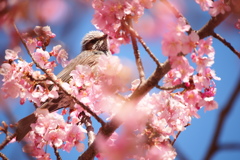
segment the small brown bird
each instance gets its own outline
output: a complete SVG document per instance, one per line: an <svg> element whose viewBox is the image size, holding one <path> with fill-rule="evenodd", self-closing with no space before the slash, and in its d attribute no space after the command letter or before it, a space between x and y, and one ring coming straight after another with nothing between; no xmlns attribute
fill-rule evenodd
<svg viewBox="0 0 240 160"><path fill-rule="evenodd" d="M70 78L71 78L70 73L73 69L74 70L77 65L88 65L92 67L92 66L96 65L97 61L96 61L99 57L101 55L111 55L109 48L108 36L102 32L100 31L92 31L85 35L85 36L82 41L82 48L81 53L68 64L57 76L57 78L59 78L64 82L69 82ZM65 95L61 90L58 91L59 97L56 99L48 99L40 108L49 110L49 112L52 112L62 108L72 107L74 105L74 101L70 97ZM17 132L16 140L20 142L31 129L30 125L36 122L37 118L34 113L33 113L28 116L18 121L17 125L16 134Z"/></svg>

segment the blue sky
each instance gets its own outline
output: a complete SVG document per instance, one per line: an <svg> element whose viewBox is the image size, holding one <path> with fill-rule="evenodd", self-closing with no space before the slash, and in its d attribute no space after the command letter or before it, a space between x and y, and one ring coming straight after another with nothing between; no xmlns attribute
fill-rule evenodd
<svg viewBox="0 0 240 160"><path fill-rule="evenodd" d="M202 160L207 150L212 138L220 112L226 104L240 77L240 66L239 59L230 50L217 40L212 41L216 52L213 68L216 72L217 76L221 77L221 81L215 81L217 86L217 93L215 99L219 105L219 109L204 113L203 109L199 111L201 118L197 119L193 118L191 125L187 127L185 131L181 133L175 145L189 160ZM80 11L74 11L75 14L84 13L79 20L79 16L72 14L73 24L74 24L71 29L65 26L68 21L63 21L53 24L49 24L53 32L57 35L55 43L62 43L70 55L70 58L74 58L80 51L80 43L82 38L87 32L95 29L91 22L93 11L91 10L86 10L82 7L72 6L72 10L80 9ZM224 128L220 138L220 143L231 142L240 143L239 134L240 136L240 98L238 98L230 114L224 124ZM193 1L182 0L178 2L181 3L184 16L187 18L193 29L200 29L210 18L207 13L202 14L199 6ZM221 25L216 28L216 32L221 34L225 38L240 52L239 40L240 36L239 31L233 27L228 27ZM34 110L33 109L28 102L25 106L20 106L19 101L10 99L7 102L10 108L16 115L17 120L27 115ZM1 151L9 157L9 159L15 159L21 157L21 159L25 159L24 154L22 153L20 144L10 144L5 149ZM240 159L240 151L223 151L219 152L213 156L213 160ZM115 56L119 56L123 62L130 61L134 62L132 49L131 45L122 45L120 52ZM162 62L167 58L160 55L161 51L160 40L146 40L147 44L154 53L158 53L159 58ZM152 68L147 54L140 46L140 51L143 56L143 60L147 75L151 74ZM1 44L0 47L2 51L9 41L9 40L3 30L0 27L0 40ZM60 153L63 159L75 159L80 155L76 151L72 154L62 152ZM0 112L0 121L6 120L5 112ZM230 18L226 21L231 24L233 22ZM0 141L1 143L4 135L0 135ZM21 25L22 29L25 25ZM28 59L25 55L23 57Z"/></svg>

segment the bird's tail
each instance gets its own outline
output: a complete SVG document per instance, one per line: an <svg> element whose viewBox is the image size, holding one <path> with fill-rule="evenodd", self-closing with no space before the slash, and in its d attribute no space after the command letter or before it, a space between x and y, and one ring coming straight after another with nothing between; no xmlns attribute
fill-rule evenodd
<svg viewBox="0 0 240 160"><path fill-rule="evenodd" d="M31 126L31 124L36 122L37 118L34 113L30 114L29 116L25 117L22 119L18 121L16 132L17 133L16 138L17 141L21 141L25 136L31 129L30 124Z"/></svg>

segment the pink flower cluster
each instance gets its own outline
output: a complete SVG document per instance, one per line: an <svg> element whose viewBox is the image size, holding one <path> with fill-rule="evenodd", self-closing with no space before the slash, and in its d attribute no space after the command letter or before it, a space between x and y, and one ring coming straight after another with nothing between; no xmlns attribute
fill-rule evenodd
<svg viewBox="0 0 240 160"><path fill-rule="evenodd" d="M195 0L200 6L203 11L209 11L210 15L214 17L221 13L221 14L225 14L225 12L229 12L231 9L229 5L224 2L224 0L219 0L215 1L209 0Z"/></svg>
<svg viewBox="0 0 240 160"><path fill-rule="evenodd" d="M176 26L168 33L165 36L162 43L163 54L169 57L170 62L172 70L165 76L164 81L164 86L169 87L184 83L185 84L185 88L184 92L178 92L173 94L179 98L180 102L192 107L196 111L204 105L206 110L209 110L217 108L217 103L213 99L216 91L215 84L213 79L220 80L220 78L216 76L215 72L210 68L214 63L214 56L215 52L212 46L212 38L204 39L199 40L198 36L195 32L191 32L188 36L184 32L189 31L189 25L185 24L180 17ZM190 58L196 65L196 69L190 65L189 61L187 56L190 52L191 54ZM210 94L206 94L206 90L212 93ZM170 39L174 39L176 41L170 41ZM197 116L197 112L192 114Z"/></svg>
<svg viewBox="0 0 240 160"><path fill-rule="evenodd" d="M41 72L33 70L33 62L29 63L23 60L18 57L18 53L20 52L20 48L14 48L14 50L7 49L5 52L6 54L5 59L7 60L1 65L0 70L0 74L4 76L3 81L2 89L5 93L5 96L14 98L21 97L20 103L23 104L27 99L32 102L36 103L38 105L43 102L44 102L49 98L57 98L58 94L57 92L58 88L54 87L50 90L45 87L53 83L48 80L46 80L46 76L41 74ZM45 40L56 36L52 33L49 26L45 27L41 27L37 26L35 29L36 34L40 36L35 38L27 37L27 34L24 35L27 45L30 50L32 57L38 64L41 67L48 70L50 72L54 70L54 68L57 64L53 61L49 62L50 56L55 56L58 63L61 63L64 67L67 63L67 58L68 56L66 50L62 49L60 45L54 47L51 52L44 51L41 47L42 44L37 39Z"/></svg>
<svg viewBox="0 0 240 160"><path fill-rule="evenodd" d="M81 125L77 125L74 123L66 123L62 115L60 115L54 112L55 113L48 113L48 110L44 109L37 109L35 113L36 116L38 117L37 122L31 125L32 131L29 132L25 139L28 143L23 148L24 152L28 153L32 156L37 158L38 159L50 159L49 154L45 152L45 148L47 144L58 149L62 149L68 152L74 147L81 153L84 149L84 144L80 142L85 139L85 135L86 131Z"/></svg>
<svg viewBox="0 0 240 160"><path fill-rule="evenodd" d="M131 18L135 20L136 21L142 16L144 12L144 8L152 8L152 3L156 0L108 0L104 1L100 0L93 0L92 5L92 6L95 10L95 14L94 14L92 22L95 26L97 29L101 30L113 38L114 44L120 43L120 44L129 42L129 38L127 34L122 27L122 22L126 20L127 18Z"/></svg>

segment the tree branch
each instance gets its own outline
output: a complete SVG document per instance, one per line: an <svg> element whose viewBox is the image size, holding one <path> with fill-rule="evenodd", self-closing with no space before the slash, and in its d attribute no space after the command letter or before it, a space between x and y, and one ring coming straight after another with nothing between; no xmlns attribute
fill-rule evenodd
<svg viewBox="0 0 240 160"><path fill-rule="evenodd" d="M0 152L0 156L2 159L3 160L9 160L4 154Z"/></svg>
<svg viewBox="0 0 240 160"><path fill-rule="evenodd" d="M218 146L219 150L240 150L240 143L224 143L226 144L219 145L219 148Z"/></svg>
<svg viewBox="0 0 240 160"><path fill-rule="evenodd" d="M232 45L230 45L232 44L227 41L225 40L227 39L225 39L218 34L214 32L213 31L212 36L217 39L230 49L232 52L238 56L239 59L240 57L240 52L237 51Z"/></svg>
<svg viewBox="0 0 240 160"><path fill-rule="evenodd" d="M62 160L62 159L58 151L58 150L54 144L53 145L54 153L56 156L57 160Z"/></svg>
<svg viewBox="0 0 240 160"><path fill-rule="evenodd" d="M90 146L93 142L95 138L94 129L92 125L92 122L90 117L85 114L85 112L82 112L80 113L81 123L85 124L87 132L88 138L88 146Z"/></svg>
<svg viewBox="0 0 240 160"><path fill-rule="evenodd" d="M233 107L235 100L237 100L238 95L240 92L240 81L238 81L238 83L229 100L225 106L220 113L220 115L217 122L216 129L214 134L210 145L207 151L206 155L204 159L207 160L211 159L211 158L214 154L216 152L219 150L218 142L220 137L220 135L227 117Z"/></svg>
<svg viewBox="0 0 240 160"><path fill-rule="evenodd" d="M145 75L143 66L142 61L140 55L140 54L137 43L135 36L131 31L130 33L131 38L132 42L132 45L134 52L135 59L136 63L140 78L141 83L145 81ZM130 25L126 25L129 26L133 25L130 23L132 23L130 19L129 21ZM130 31L129 28L131 27L128 27L129 32ZM126 23L128 22L124 22L124 24Z"/></svg>
<svg viewBox="0 0 240 160"><path fill-rule="evenodd" d="M6 136L5 140L3 142L0 146L0 150L2 150L12 139L16 137L16 133L15 133L10 136Z"/></svg>
<svg viewBox="0 0 240 160"><path fill-rule="evenodd" d="M175 86L169 87L164 87L157 85L156 88L163 90L173 90L181 88L185 88L185 86L182 82L182 84L179 84Z"/></svg>
<svg viewBox="0 0 240 160"><path fill-rule="evenodd" d="M223 21L229 16L231 12L227 12L224 14L220 14L215 17L213 17L207 22L205 26L204 26L199 30L197 32L200 38L201 39L202 39L211 35L214 33L214 29Z"/></svg>
<svg viewBox="0 0 240 160"><path fill-rule="evenodd" d="M43 71L49 79L50 80L61 90L68 96L69 96L78 104L85 110L90 114L103 126L105 125L105 122L95 113L87 106L85 105L81 102L75 97L74 97L65 90L60 83L55 80L52 75L54 73L49 73L46 69L42 68L34 59L31 54L25 42L20 34L20 33L16 25L14 23L13 25L21 41L26 49L28 54L31 58L34 63L35 63L37 67Z"/></svg>

